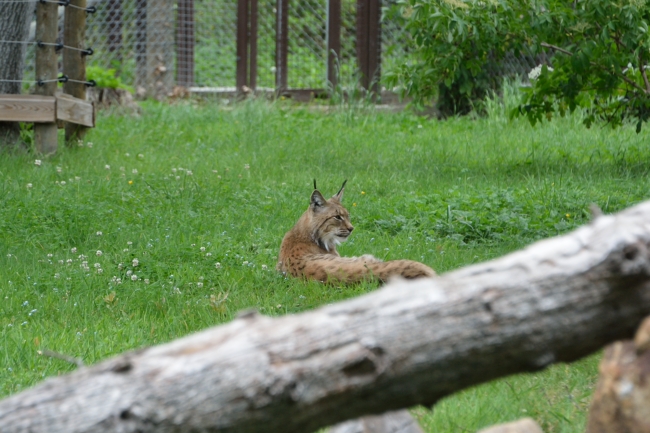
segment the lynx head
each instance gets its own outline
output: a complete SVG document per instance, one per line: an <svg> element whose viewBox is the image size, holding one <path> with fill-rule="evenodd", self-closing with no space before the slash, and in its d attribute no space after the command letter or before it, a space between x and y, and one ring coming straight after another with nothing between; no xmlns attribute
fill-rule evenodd
<svg viewBox="0 0 650 433"><path fill-rule="evenodd" d="M311 236L315 243L328 251L335 251L336 246L345 241L351 233L354 227L351 225L348 211L341 203L345 185L347 181L345 181L337 194L326 200L317 188L314 180L314 191L311 196L310 205L307 212L311 223Z"/></svg>

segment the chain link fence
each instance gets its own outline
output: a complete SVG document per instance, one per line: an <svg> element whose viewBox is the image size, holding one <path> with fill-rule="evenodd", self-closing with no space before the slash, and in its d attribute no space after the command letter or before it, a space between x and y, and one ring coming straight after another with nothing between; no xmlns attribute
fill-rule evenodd
<svg viewBox="0 0 650 433"><path fill-rule="evenodd" d="M86 37L87 45L93 48L95 54L88 57L88 67L114 71L116 76L139 93L160 96L168 94L178 85L194 89L212 89L218 91L234 91L236 87L238 0L88 0L88 6L96 6L97 12L88 19ZM327 28L328 0L289 0L288 7L287 86L290 89L327 89ZM256 88L271 90L276 89L276 19L278 0L257 0ZM380 34L381 72L389 71L408 60L410 41L396 0L383 0L382 20ZM340 87L349 89L358 87L360 82L359 63L357 57L357 0L341 0L340 37L340 52L336 61ZM512 55L500 64L497 73L505 75L524 75L540 61L536 58ZM26 76L33 76L33 47L28 52ZM61 22L64 8L60 8Z"/></svg>

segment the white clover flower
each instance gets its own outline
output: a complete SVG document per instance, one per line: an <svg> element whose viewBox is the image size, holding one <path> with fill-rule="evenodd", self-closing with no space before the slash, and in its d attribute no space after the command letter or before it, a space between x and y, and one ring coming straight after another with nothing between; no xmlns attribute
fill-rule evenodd
<svg viewBox="0 0 650 433"><path fill-rule="evenodd" d="M132 282L133 281L137 281L138 279L137 275L135 274L134 273L131 277Z"/></svg>
<svg viewBox="0 0 650 433"><path fill-rule="evenodd" d="M144 155L140 153L139 155L138 153L138 158L143 159L144 157Z"/></svg>
<svg viewBox="0 0 650 433"><path fill-rule="evenodd" d="M94 267L96 268L100 268L101 266L101 264L99 263L94 263Z"/></svg>
<svg viewBox="0 0 650 433"><path fill-rule="evenodd" d="M144 283L147 284L151 283L150 282L150 280L148 279L144 279Z"/></svg>
<svg viewBox="0 0 650 433"><path fill-rule="evenodd" d="M102 236L103 234L103 232L101 231L97 231L96 234L98 236Z"/></svg>
<svg viewBox="0 0 650 433"><path fill-rule="evenodd" d="M26 187L29 189L31 189L33 187L32 183L27 183Z"/></svg>
<svg viewBox="0 0 650 433"><path fill-rule="evenodd" d="M62 260L58 260L58 264L61 265L63 265L65 263L64 260L60 259Z"/></svg>
<svg viewBox="0 0 650 433"><path fill-rule="evenodd" d="M52 258L53 256L53 254L49 253L47 255L48 258Z"/></svg>
<svg viewBox="0 0 650 433"><path fill-rule="evenodd" d="M97 268L96 270L97 274L101 274L103 273L103 269L101 268Z"/></svg>
<svg viewBox="0 0 650 433"><path fill-rule="evenodd" d="M23 308L24 307L29 305L29 302L28 301L24 301L22 304Z"/></svg>
<svg viewBox="0 0 650 433"><path fill-rule="evenodd" d="M127 241L127 245L131 246L133 243L132 241Z"/></svg>
<svg viewBox="0 0 650 433"><path fill-rule="evenodd" d="M40 166L42 165L42 161L40 159L36 159L34 162L34 163L36 166Z"/></svg>
<svg viewBox="0 0 650 433"><path fill-rule="evenodd" d="M262 270L268 270L268 266L265 264L264 264L261 266Z"/></svg>
<svg viewBox="0 0 650 433"><path fill-rule="evenodd" d="M172 168L171 170L174 174L175 172L176 174L177 170L176 168Z"/></svg>
<svg viewBox="0 0 650 433"><path fill-rule="evenodd" d="M215 264L215 268L217 268L217 269L221 268L221 264L220 262L216 262Z"/></svg>
<svg viewBox="0 0 650 433"><path fill-rule="evenodd" d="M176 176L175 178L176 180L180 180L180 176Z"/></svg>
<svg viewBox="0 0 650 433"><path fill-rule="evenodd" d="M58 167L57 165L56 169L57 173L62 173L62 167Z"/></svg>
<svg viewBox="0 0 650 433"><path fill-rule="evenodd" d="M249 262L247 261L243 261L242 266L248 266L249 264Z"/></svg>
<svg viewBox="0 0 650 433"><path fill-rule="evenodd" d="M187 176L192 176L193 174L194 173L190 170L187 170L186 173Z"/></svg>
<svg viewBox="0 0 650 433"><path fill-rule="evenodd" d="M203 286L203 282L198 282L196 283L198 288L202 288Z"/></svg>
<svg viewBox="0 0 650 433"><path fill-rule="evenodd" d="M212 255L211 251L210 253L209 251L207 254L206 252L206 257L211 257Z"/></svg>
<svg viewBox="0 0 650 433"><path fill-rule="evenodd" d="M132 261L132 265L133 267L137 267L139 264L139 260L136 258L135 257Z"/></svg>
<svg viewBox="0 0 650 433"><path fill-rule="evenodd" d="M245 170L249 170L250 169L250 165L248 164L244 164L244 168Z"/></svg>
<svg viewBox="0 0 650 433"><path fill-rule="evenodd" d="M92 148L93 146L93 142L87 142L86 145L87 147Z"/></svg>
<svg viewBox="0 0 650 433"><path fill-rule="evenodd" d="M78 182L79 181L82 179L78 176L75 176L74 180Z"/></svg>
<svg viewBox="0 0 650 433"><path fill-rule="evenodd" d="M129 250L130 249L127 248L123 249L123 252L128 252Z"/></svg>
<svg viewBox="0 0 650 433"><path fill-rule="evenodd" d="M73 260L71 259L67 259L66 262L67 265L72 264Z"/></svg>
<svg viewBox="0 0 650 433"><path fill-rule="evenodd" d="M31 316L39 310L36 309L34 309L30 311L28 315Z"/></svg>
<svg viewBox="0 0 650 433"><path fill-rule="evenodd" d="M130 157L130 153L126 152L128 153L125 153L126 158L127 157Z"/></svg>
<svg viewBox="0 0 650 433"><path fill-rule="evenodd" d="M65 186L66 184L66 182L65 181L61 181L60 184L60 185Z"/></svg>
<svg viewBox="0 0 650 433"><path fill-rule="evenodd" d="M200 246L200 251L203 252L205 252L206 248L202 246L201 248Z"/></svg>
<svg viewBox="0 0 650 433"><path fill-rule="evenodd" d="M118 270L122 270L124 268L124 264L123 263L119 263L118 266Z"/></svg>
<svg viewBox="0 0 650 433"><path fill-rule="evenodd" d="M96 253L97 256L102 256L103 254L104 253L100 250L97 250Z"/></svg>
<svg viewBox="0 0 650 433"><path fill-rule="evenodd" d="M138 174L138 170L137 169L133 169L132 172L132 174Z"/></svg>
<svg viewBox="0 0 650 433"><path fill-rule="evenodd" d="M132 270L128 270L126 273L127 276L131 276L133 273L133 271Z"/></svg>
<svg viewBox="0 0 650 433"><path fill-rule="evenodd" d="M77 248L76 247L72 247L74 248L71 248L71 253L75 254L77 252Z"/></svg>
<svg viewBox="0 0 650 433"><path fill-rule="evenodd" d="M107 170L110 170L111 166L110 168L110 165L106 164L104 168Z"/></svg>

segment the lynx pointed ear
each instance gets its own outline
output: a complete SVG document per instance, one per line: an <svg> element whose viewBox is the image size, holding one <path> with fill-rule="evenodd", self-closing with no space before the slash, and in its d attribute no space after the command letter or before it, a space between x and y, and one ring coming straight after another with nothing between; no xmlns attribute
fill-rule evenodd
<svg viewBox="0 0 650 433"><path fill-rule="evenodd" d="M317 190L316 181L315 177L314 180L314 190Z"/></svg>
<svg viewBox="0 0 650 433"><path fill-rule="evenodd" d="M347 180L345 180L342 185L342 186L339 191L333 198L340 202L342 199L343 194L345 186L347 182Z"/></svg>
<svg viewBox="0 0 650 433"><path fill-rule="evenodd" d="M326 200L323 196L318 190L314 190L314 191L311 196L310 202L310 206L316 208L324 206L326 204Z"/></svg>

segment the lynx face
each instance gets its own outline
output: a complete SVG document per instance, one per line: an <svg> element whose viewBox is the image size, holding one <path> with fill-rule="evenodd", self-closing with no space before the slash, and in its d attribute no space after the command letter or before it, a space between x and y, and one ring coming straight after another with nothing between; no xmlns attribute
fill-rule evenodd
<svg viewBox="0 0 650 433"><path fill-rule="evenodd" d="M336 246L345 241L349 236L354 228L351 224L348 211L342 206L341 201L343 189L340 192L327 201L317 189L312 193L309 211L311 218L311 225L314 229L311 235L314 242L323 248L328 252L334 250Z"/></svg>

